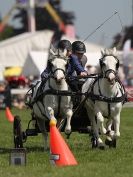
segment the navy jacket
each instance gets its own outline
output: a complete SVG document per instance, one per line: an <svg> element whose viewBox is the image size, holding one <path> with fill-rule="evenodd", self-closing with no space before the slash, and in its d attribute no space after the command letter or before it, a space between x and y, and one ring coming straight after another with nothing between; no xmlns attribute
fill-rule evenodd
<svg viewBox="0 0 133 177"><path fill-rule="evenodd" d="M75 72L73 71L76 71L76 74L79 75L80 75L80 73L85 71L83 66L82 65L81 59L80 61L77 56L73 54L70 56L69 68L68 66L68 71L67 71L69 76L73 76L71 75Z"/></svg>
<svg viewBox="0 0 133 177"><path fill-rule="evenodd" d="M46 68L41 74L41 79L43 80L44 78L44 80L48 78L48 77L51 72L51 66L48 62L48 64Z"/></svg>

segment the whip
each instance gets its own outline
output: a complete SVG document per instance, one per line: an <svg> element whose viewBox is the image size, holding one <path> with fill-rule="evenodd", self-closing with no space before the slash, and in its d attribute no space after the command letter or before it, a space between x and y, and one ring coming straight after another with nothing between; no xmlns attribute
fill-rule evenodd
<svg viewBox="0 0 133 177"><path fill-rule="evenodd" d="M81 42L84 42L91 36L100 28L108 21L114 16L117 14L121 25L123 31L123 25L120 17L117 11L116 10L113 14L106 19L104 20L106 21L104 21L95 29Z"/></svg>

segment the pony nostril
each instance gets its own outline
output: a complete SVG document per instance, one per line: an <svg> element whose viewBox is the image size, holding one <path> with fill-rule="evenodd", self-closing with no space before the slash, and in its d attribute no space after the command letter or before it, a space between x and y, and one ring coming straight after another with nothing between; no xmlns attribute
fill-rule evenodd
<svg viewBox="0 0 133 177"><path fill-rule="evenodd" d="M56 78L56 81L59 85L61 83L62 79L63 78Z"/></svg>
<svg viewBox="0 0 133 177"><path fill-rule="evenodd" d="M108 80L111 81L115 79L115 74L114 73L110 73L108 77Z"/></svg>

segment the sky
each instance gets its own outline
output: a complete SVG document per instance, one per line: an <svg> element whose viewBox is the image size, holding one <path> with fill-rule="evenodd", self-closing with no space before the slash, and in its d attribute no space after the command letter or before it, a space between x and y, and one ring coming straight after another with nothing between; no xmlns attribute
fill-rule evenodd
<svg viewBox="0 0 133 177"><path fill-rule="evenodd" d="M75 14L76 19L75 20L75 26L76 34L83 40L87 38L90 35L90 36L87 40L87 41L98 44L106 46L110 46L112 42L114 36L118 33L122 31L122 27L132 25L133 22L132 7L133 0L62 0L62 6L63 10L68 11L73 11ZM5 16L13 4L14 4L15 0L0 0L0 12L3 18ZM104 21L110 17L111 16L113 17L103 25L98 29L97 29ZM16 22L12 21L12 18L10 18L10 23L12 24L16 24ZM118 12L116 15L112 15L117 11ZM92 35L89 34L93 33Z"/></svg>

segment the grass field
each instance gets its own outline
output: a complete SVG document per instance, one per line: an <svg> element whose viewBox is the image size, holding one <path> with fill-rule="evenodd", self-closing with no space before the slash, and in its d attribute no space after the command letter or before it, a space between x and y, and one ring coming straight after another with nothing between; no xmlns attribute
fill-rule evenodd
<svg viewBox="0 0 133 177"><path fill-rule="evenodd" d="M27 163L26 167L19 166L9 166L9 159L10 149L14 147L13 140L13 125L6 119L4 111L0 111L0 177L61 177L65 176L70 177L104 177L102 176L109 177L133 177L133 108L123 108L121 116L121 126L120 130L121 132L121 136L118 142L117 149L112 149L106 148L105 151L99 150L91 150L90 137L86 134L73 133L69 141L67 141L74 155L78 162L78 166L60 167L56 167L51 165L49 161L49 152L44 152L43 149L42 137L40 133L37 137L28 137L27 141L24 145L27 149ZM15 116L16 114L20 116L22 120L22 128L25 130L30 119L30 110L26 110L21 111L16 109L12 109L12 112Z"/></svg>

